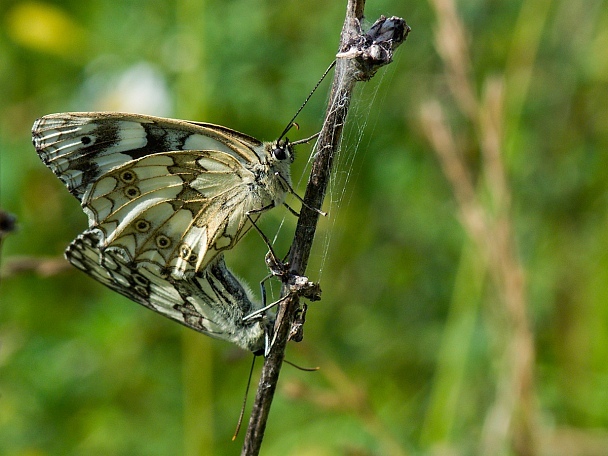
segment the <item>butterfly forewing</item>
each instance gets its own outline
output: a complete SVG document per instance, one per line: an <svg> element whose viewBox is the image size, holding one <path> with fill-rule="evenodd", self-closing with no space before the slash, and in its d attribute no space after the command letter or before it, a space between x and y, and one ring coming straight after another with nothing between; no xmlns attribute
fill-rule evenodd
<svg viewBox="0 0 608 456"><path fill-rule="evenodd" d="M127 162L156 153L183 150L209 150L226 152L244 163L259 162L259 158L253 149L263 145L257 139L217 125L121 113L66 113L49 115L37 120L33 128L33 142L41 158L66 185L72 194L80 200L82 196L93 182L108 171Z"/></svg>

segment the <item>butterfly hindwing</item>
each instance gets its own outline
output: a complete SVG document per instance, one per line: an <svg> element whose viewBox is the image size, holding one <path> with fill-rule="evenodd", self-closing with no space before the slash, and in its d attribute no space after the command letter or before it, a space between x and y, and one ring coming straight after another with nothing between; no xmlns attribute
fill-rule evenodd
<svg viewBox="0 0 608 456"><path fill-rule="evenodd" d="M102 238L101 233L94 231L85 231L72 242L66 251L66 258L75 266L113 290L150 309L197 331L214 337L232 342L241 347L255 352L264 348L265 332L264 322L258 321L243 322L243 318L261 306L253 303L246 291L225 266L223 255L219 255L202 271L189 279L177 280L170 276L163 276L156 267L142 267L124 257L118 249L105 251L98 245Z"/></svg>

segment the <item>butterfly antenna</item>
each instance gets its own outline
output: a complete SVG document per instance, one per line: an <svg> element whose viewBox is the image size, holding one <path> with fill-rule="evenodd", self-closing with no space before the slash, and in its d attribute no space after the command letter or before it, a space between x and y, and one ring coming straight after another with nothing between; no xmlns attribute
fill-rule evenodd
<svg viewBox="0 0 608 456"><path fill-rule="evenodd" d="M321 83L329 72L336 64L336 60L334 60L329 66L324 73L304 102L290 121L282 133L279 137L278 140L282 139L292 127L294 125L294 121L310 99Z"/></svg>
<svg viewBox="0 0 608 456"><path fill-rule="evenodd" d="M252 376L257 356L254 355L250 370L243 402L239 417L235 431L232 440L233 442L236 438L240 430L244 416L247 400L252 378Z"/></svg>

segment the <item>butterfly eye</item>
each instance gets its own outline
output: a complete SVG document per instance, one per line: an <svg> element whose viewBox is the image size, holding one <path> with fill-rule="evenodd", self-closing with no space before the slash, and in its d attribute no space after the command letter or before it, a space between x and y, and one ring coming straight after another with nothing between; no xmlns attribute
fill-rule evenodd
<svg viewBox="0 0 608 456"><path fill-rule="evenodd" d="M276 147L272 152L273 157L277 160L282 161L286 159L287 159L287 155L286 148L284 147Z"/></svg>

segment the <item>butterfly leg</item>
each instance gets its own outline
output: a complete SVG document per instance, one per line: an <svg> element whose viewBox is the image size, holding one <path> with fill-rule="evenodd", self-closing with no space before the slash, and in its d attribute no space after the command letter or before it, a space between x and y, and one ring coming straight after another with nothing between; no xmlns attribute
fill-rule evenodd
<svg viewBox="0 0 608 456"><path fill-rule="evenodd" d="M262 238L269 250L269 255L272 255L273 261L277 264L282 264L275 252L268 238L257 225L253 219L252 214L260 212L267 209L263 208L265 209L250 211L246 213L248 218L252 225ZM273 271L274 276L275 275ZM268 265L268 260L267 263Z"/></svg>
<svg viewBox="0 0 608 456"><path fill-rule="evenodd" d="M302 205L315 212L323 216L327 216L328 214L320 209L312 207L305 203L303 198L298 195L288 182L279 172L275 172L275 175L279 181L289 193L293 194L301 203ZM289 210L293 213L294 212L290 207L286 205ZM297 216L299 217L299 213Z"/></svg>
<svg viewBox="0 0 608 456"><path fill-rule="evenodd" d="M269 251L265 258L266 263L271 272L260 281L260 286L262 301L262 308L247 316L243 319L248 319L253 318L259 314L277 305L281 300L267 305L267 296L265 283L271 278L276 276L281 277L285 276L288 272L287 264L282 261L277 259L273 253Z"/></svg>
<svg viewBox="0 0 608 456"><path fill-rule="evenodd" d="M316 301L320 300L321 293L321 289L318 283L310 282L307 277L296 275L287 271L285 264L281 263L281 265L286 268L280 274L276 274L273 272L263 280L266 280L273 275L280 276L284 284L286 284L288 289L287 294L276 301L261 308L244 317L243 321L251 320L266 312L268 310L280 304L293 294L303 297L311 301ZM263 301L265 305L265 294L263 295ZM269 255L267 255L267 263L269 263L268 259Z"/></svg>
<svg viewBox="0 0 608 456"><path fill-rule="evenodd" d="M243 321L245 322L253 320L262 315L268 310L280 304L286 300L289 296L290 295L286 295L278 300L259 309L255 311L244 317L243 316Z"/></svg>
<svg viewBox="0 0 608 456"><path fill-rule="evenodd" d="M272 274L269 274L260 281L260 288L262 300L262 306L265 307L266 305L266 289L265 284L274 274L270 273Z"/></svg>
<svg viewBox="0 0 608 456"><path fill-rule="evenodd" d="M294 216L299 218L300 214L296 211L290 206L286 203L284 201L283 205L288 209L290 213L294 215Z"/></svg>

